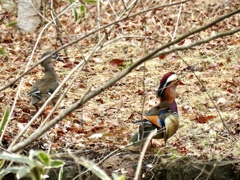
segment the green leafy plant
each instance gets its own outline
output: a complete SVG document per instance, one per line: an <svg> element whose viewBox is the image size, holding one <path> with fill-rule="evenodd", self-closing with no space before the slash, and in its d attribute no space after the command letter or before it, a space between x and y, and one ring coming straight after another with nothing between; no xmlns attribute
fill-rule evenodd
<svg viewBox="0 0 240 180"><path fill-rule="evenodd" d="M35 150L30 150L29 156L28 157L16 154L12 154L4 152L0 154L0 159L5 160L13 161L17 163L21 163L23 165L18 166L8 167L0 171L0 177L2 177L9 173L15 173L17 178L19 179L25 177L30 177L35 180L38 180L47 178L48 176L47 174L49 169L56 168L60 168L58 179L62 179L62 177L64 162L60 160L52 160L50 156L50 155L43 151Z"/></svg>
<svg viewBox="0 0 240 180"><path fill-rule="evenodd" d="M0 55L5 55L6 53L4 49L0 49Z"/></svg>
<svg viewBox="0 0 240 180"><path fill-rule="evenodd" d="M84 17L85 19L86 13L86 9L84 5L85 4L79 3L75 3L77 4L73 7L72 8L75 22L77 22L79 19L79 13L83 19ZM83 2L87 4L95 4L96 2L96 0L84 0ZM71 4L74 3L74 0L69 0L69 1Z"/></svg>
<svg viewBox="0 0 240 180"><path fill-rule="evenodd" d="M2 120L0 124L0 134L1 134L3 129L4 129L5 126L10 113L10 108L11 107L7 106L3 116Z"/></svg>
<svg viewBox="0 0 240 180"><path fill-rule="evenodd" d="M15 27L17 24L17 22L10 22L7 26L11 27Z"/></svg>

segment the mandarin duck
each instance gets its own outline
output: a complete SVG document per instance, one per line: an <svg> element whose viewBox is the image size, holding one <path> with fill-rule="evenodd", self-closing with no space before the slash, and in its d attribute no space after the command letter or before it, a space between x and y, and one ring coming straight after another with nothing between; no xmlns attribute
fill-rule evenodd
<svg viewBox="0 0 240 180"><path fill-rule="evenodd" d="M182 84L182 83L178 78L178 77L175 73L171 72L169 72L164 75L160 82L160 85L158 89L157 95L160 99L160 104L150 109L145 115L143 120L139 120L134 123L140 125L137 133L134 134L130 140L135 146L139 145L142 139L143 139L144 143L146 139L152 130L158 129L157 130L157 134L152 138L155 139L164 139L166 145L167 140L173 135L175 134L179 127L179 120L177 108L177 103L176 105L175 98L178 96L176 90L178 84Z"/></svg>
<svg viewBox="0 0 240 180"><path fill-rule="evenodd" d="M41 66L44 68L45 72L44 76L42 79L36 80L36 81L32 86L28 94L30 96L31 104L36 107L36 111L38 111L39 107L42 106L47 99L55 90L59 85L60 83L59 79L55 71L54 72L53 61L56 60L62 61L63 60L58 54L54 54L48 58L41 63ZM48 55L52 53L53 52L46 52L42 55L41 59ZM56 99L53 100L52 103L55 103L57 96Z"/></svg>

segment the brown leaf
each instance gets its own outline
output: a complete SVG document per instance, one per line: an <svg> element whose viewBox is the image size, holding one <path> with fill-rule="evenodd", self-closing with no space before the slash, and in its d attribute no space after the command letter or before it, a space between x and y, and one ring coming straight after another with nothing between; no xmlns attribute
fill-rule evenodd
<svg viewBox="0 0 240 180"><path fill-rule="evenodd" d="M233 90L229 88L228 87L227 92L232 93L233 93Z"/></svg>
<svg viewBox="0 0 240 180"><path fill-rule="evenodd" d="M10 72L15 72L17 69L13 67L14 68L9 68L5 71Z"/></svg>
<svg viewBox="0 0 240 180"><path fill-rule="evenodd" d="M71 126L73 127L68 127L67 130L73 132L73 133L77 133L82 134L80 133L85 134L88 133L82 128L75 127Z"/></svg>
<svg viewBox="0 0 240 180"><path fill-rule="evenodd" d="M44 109L47 111L51 111L52 109L52 107L48 106Z"/></svg>
<svg viewBox="0 0 240 180"><path fill-rule="evenodd" d="M144 92L141 90L139 89L134 93L140 95L144 95Z"/></svg>
<svg viewBox="0 0 240 180"><path fill-rule="evenodd" d="M233 81L229 81L227 80L224 82L232 85L232 86L237 87L238 87L238 85L236 81L236 80L233 79Z"/></svg>
<svg viewBox="0 0 240 180"><path fill-rule="evenodd" d="M57 136L64 136L65 134L65 132L61 130L58 130L57 132Z"/></svg>
<svg viewBox="0 0 240 180"><path fill-rule="evenodd" d="M72 63L68 63L62 66L65 68L71 68L75 67L75 63L70 62Z"/></svg>
<svg viewBox="0 0 240 180"><path fill-rule="evenodd" d="M39 72L39 69L36 68L32 70L31 73L31 74L35 74Z"/></svg>
<svg viewBox="0 0 240 180"><path fill-rule="evenodd" d="M124 60L120 59L113 59L107 63L110 63L108 64L114 67L121 66L124 62Z"/></svg>
<svg viewBox="0 0 240 180"><path fill-rule="evenodd" d="M23 106L22 111L29 114L30 113L30 109L28 107L24 107Z"/></svg>
<svg viewBox="0 0 240 180"><path fill-rule="evenodd" d="M134 117L134 113L131 113L128 119L133 119Z"/></svg>
<svg viewBox="0 0 240 180"><path fill-rule="evenodd" d="M12 137L6 134L4 134L3 137L4 139L9 140L12 138Z"/></svg>
<svg viewBox="0 0 240 180"><path fill-rule="evenodd" d="M163 54L158 56L160 60L161 59L164 59L166 56L166 54Z"/></svg>
<svg viewBox="0 0 240 180"><path fill-rule="evenodd" d="M183 110L186 114L191 108L191 107L187 105L183 105L185 106L182 106L182 112Z"/></svg>
<svg viewBox="0 0 240 180"><path fill-rule="evenodd" d="M86 88L86 87L83 83L79 83L76 85L80 88Z"/></svg>
<svg viewBox="0 0 240 180"><path fill-rule="evenodd" d="M98 102L102 104L104 103L103 99L99 98L95 100L97 101L95 102Z"/></svg>
<svg viewBox="0 0 240 180"><path fill-rule="evenodd" d="M25 85L29 87L33 86L32 85L31 83L27 82L25 82Z"/></svg>
<svg viewBox="0 0 240 180"><path fill-rule="evenodd" d="M181 154L186 154L187 153L187 149L186 146L180 146L178 150L178 152L183 153Z"/></svg>
<svg viewBox="0 0 240 180"><path fill-rule="evenodd" d="M197 116L195 119L197 122L202 124L206 123L208 123L206 122L210 120L215 118L217 117L213 115L207 116L199 115L201 116Z"/></svg>
<svg viewBox="0 0 240 180"><path fill-rule="evenodd" d="M18 117L17 121L21 123L27 123L29 120L29 116L26 114L21 115L23 116Z"/></svg>

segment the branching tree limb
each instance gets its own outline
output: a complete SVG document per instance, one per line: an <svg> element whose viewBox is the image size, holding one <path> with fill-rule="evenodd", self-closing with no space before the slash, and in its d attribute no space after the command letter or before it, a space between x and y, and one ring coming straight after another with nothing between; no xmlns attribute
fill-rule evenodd
<svg viewBox="0 0 240 180"><path fill-rule="evenodd" d="M139 65L148 60L156 56L157 55L168 54L174 52L191 48L198 45L203 44L215 39L229 35L231 35L240 31L240 27L233 30L221 33L203 40L197 41L187 46L183 46L170 49L171 50L161 51L179 42L188 37L194 33L191 32L182 36L171 42L157 49L151 53L135 62L130 66L121 71L119 74L109 80L101 86L92 91L87 94L80 100L74 103L73 105L66 109L60 114L52 120L46 124L40 129L25 140L8 149L8 150L12 152L16 152L22 149L38 138L40 137L58 122L68 115L70 113L77 109L83 105L88 101L102 92L111 86L131 72L131 71ZM195 32L196 33L201 31L211 26L209 24L214 25L213 23L208 24L204 26L205 28L201 27L193 32ZM233 15L236 13L229 13ZM231 17L226 15L225 18L228 17ZM216 20L215 20L214 22L220 22ZM239 8L238 13L240 10Z"/></svg>

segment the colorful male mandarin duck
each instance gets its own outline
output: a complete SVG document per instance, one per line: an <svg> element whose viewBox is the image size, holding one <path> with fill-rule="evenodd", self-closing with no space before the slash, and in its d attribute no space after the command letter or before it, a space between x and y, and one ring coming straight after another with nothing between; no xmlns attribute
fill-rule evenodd
<svg viewBox="0 0 240 180"><path fill-rule="evenodd" d="M38 111L39 106L43 105L44 103L47 99L55 90L59 86L60 82L58 77L55 71L54 72L53 61L56 60L62 61L63 60L58 54L54 54L41 63L41 66L44 67L45 71L44 77L42 79L36 80L36 81L32 86L28 94L29 95L31 100L31 104L35 106L36 110ZM52 53L53 52L45 52L42 56L41 58L43 58L48 55ZM53 100L54 101L57 99Z"/></svg>
<svg viewBox="0 0 240 180"><path fill-rule="evenodd" d="M160 104L152 108L146 113L144 117L146 119L137 121L136 120L135 124L140 124L138 131L130 140L135 146L139 145L142 139L143 139L144 143L146 139L152 130L158 129L157 130L157 135L154 136L153 139L160 139L164 138L165 144L170 137L175 134L179 127L179 120L177 108L177 103L176 105L175 98L178 96L176 90L178 84L182 84L182 83L178 78L177 74L173 73L174 72L169 72L164 75L160 82L160 85L158 89L157 95L160 99Z"/></svg>

